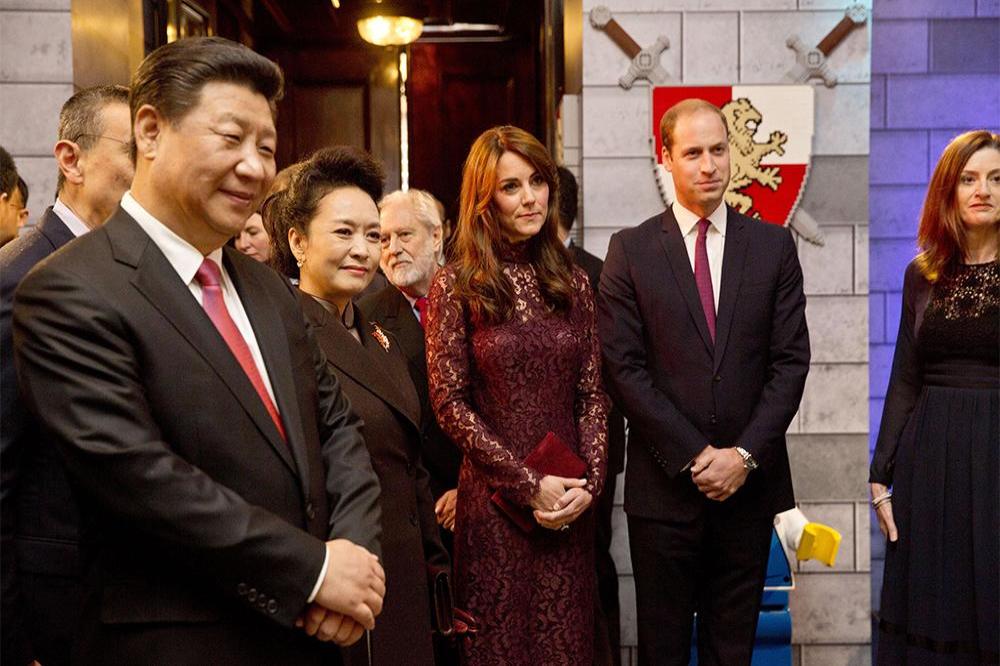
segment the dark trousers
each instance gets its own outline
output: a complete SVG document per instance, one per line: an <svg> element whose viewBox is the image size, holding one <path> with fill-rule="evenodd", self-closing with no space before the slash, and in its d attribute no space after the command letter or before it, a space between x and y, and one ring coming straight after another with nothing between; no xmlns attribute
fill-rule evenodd
<svg viewBox="0 0 1000 666"><path fill-rule="evenodd" d="M613 533L612 526L612 517L617 476L609 474L602 493L595 504L595 551L597 592L595 596L595 641L594 662L595 666L620 666L621 660L620 635L620 615L618 581L618 573L610 551Z"/></svg>
<svg viewBox="0 0 1000 666"><path fill-rule="evenodd" d="M689 521L664 521L628 516L630 547L636 590L640 666L685 666L689 663L694 614L698 616L698 654L700 666L737 666L750 664L762 594L773 524L771 518L748 521L724 520L707 508Z"/></svg>

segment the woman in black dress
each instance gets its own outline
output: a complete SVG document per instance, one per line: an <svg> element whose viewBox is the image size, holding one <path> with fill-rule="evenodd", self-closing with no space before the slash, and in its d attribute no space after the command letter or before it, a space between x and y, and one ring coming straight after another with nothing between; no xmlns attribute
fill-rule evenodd
<svg viewBox="0 0 1000 666"><path fill-rule="evenodd" d="M449 559L439 537L427 475L420 460L420 402L409 375L406 358L390 334L367 320L351 301L372 281L380 254L379 212L375 202L382 196L383 169L366 153L341 146L318 151L292 173L287 188L265 207L265 218L272 241L271 265L298 281L301 307L334 374L364 424L362 432L381 485L382 533L382 563L386 573L386 593L382 612L372 633L370 656L362 640L344 654L349 665L434 665L429 581L449 569Z"/></svg>
<svg viewBox="0 0 1000 666"><path fill-rule="evenodd" d="M929 185L917 236L922 251L907 269L904 281L903 307L890 382L870 474L872 501L887 544L878 636L877 664L998 664L1000 535L998 523L998 448L1000 444L1000 268L997 257L1000 228L1000 135L978 130L958 136L945 148Z"/></svg>

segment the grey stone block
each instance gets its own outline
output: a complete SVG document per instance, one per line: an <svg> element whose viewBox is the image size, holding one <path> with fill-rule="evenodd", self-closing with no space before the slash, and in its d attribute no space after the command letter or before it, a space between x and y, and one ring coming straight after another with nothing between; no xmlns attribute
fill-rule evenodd
<svg viewBox="0 0 1000 666"><path fill-rule="evenodd" d="M854 84L842 83L833 88L822 86L815 86L815 133L813 143L813 155L869 155L869 128L866 121L870 116L870 90L868 84Z"/></svg>
<svg viewBox="0 0 1000 666"><path fill-rule="evenodd" d="M635 583L632 575L619 575L619 584L620 621L621 633L620 639L623 646L637 646L637 614L635 600Z"/></svg>
<svg viewBox="0 0 1000 666"><path fill-rule="evenodd" d="M872 662L871 649L869 645L832 645L828 646L814 645L803 645L802 650L802 666L870 666Z"/></svg>
<svg viewBox="0 0 1000 666"><path fill-rule="evenodd" d="M1000 73L1000 22L975 19L943 19L930 21L929 55L929 70L936 73Z"/></svg>
<svg viewBox="0 0 1000 666"><path fill-rule="evenodd" d="M594 255L603 260L607 254L607 250L610 239L613 234L621 228L617 227L588 227L584 228L583 243L584 249Z"/></svg>
<svg viewBox="0 0 1000 666"><path fill-rule="evenodd" d="M802 432L811 434L830 433L847 433L860 434L868 432L868 364L815 364L811 366L800 407Z"/></svg>
<svg viewBox="0 0 1000 666"><path fill-rule="evenodd" d="M967 128L962 128L931 130L929 134L928 163L927 178L925 182L929 182L931 176L946 146L955 138L969 129ZM1000 117L997 122L1000 127Z"/></svg>
<svg viewBox="0 0 1000 666"><path fill-rule="evenodd" d="M651 116L651 102L649 89L644 86L636 86L627 92L618 86L610 87L587 86L584 91L583 108L583 157L597 156L602 157L649 157L654 152L651 146L653 122Z"/></svg>
<svg viewBox="0 0 1000 666"><path fill-rule="evenodd" d="M821 223L830 222L859 222L868 220L868 189L869 185L868 156L814 156L811 161L808 181L800 203L800 207Z"/></svg>
<svg viewBox="0 0 1000 666"><path fill-rule="evenodd" d="M1000 17L1000 0L977 0L977 16L982 17Z"/></svg>
<svg viewBox="0 0 1000 666"><path fill-rule="evenodd" d="M793 621L793 642L807 645L828 643L837 644L866 644L871 640L869 575L865 573L801 573L796 576L796 589L790 594L790 605Z"/></svg>
<svg viewBox="0 0 1000 666"><path fill-rule="evenodd" d="M854 229L855 263L854 289L856 294L860 294L867 295L869 288L869 272L868 255L869 233L867 225L856 225Z"/></svg>
<svg viewBox="0 0 1000 666"><path fill-rule="evenodd" d="M0 9L5 10L43 10L47 11L60 10L70 11L71 7L71 0L0 0Z"/></svg>
<svg viewBox="0 0 1000 666"><path fill-rule="evenodd" d="M884 406L884 400L881 398L874 398L869 399L869 421L870 425L869 444L869 451L874 451L875 443L877 440L881 417ZM870 380L873 384L875 380Z"/></svg>
<svg viewBox="0 0 1000 666"><path fill-rule="evenodd" d="M875 382L875 378L884 378L887 380L891 372L892 362L895 347L894 344L872 344L869 349L870 377L870 397L884 398L886 394L887 384L882 381Z"/></svg>
<svg viewBox="0 0 1000 666"><path fill-rule="evenodd" d="M57 133L59 111L62 105L73 93L73 87L71 83L44 84L0 83L0 142L12 155L39 156L50 156Z"/></svg>
<svg viewBox="0 0 1000 666"><path fill-rule="evenodd" d="M875 291L901 291L903 278L906 267L916 253L915 241L903 239L895 240L885 240L872 238L869 244L870 252L869 256L870 266L870 290Z"/></svg>
<svg viewBox="0 0 1000 666"><path fill-rule="evenodd" d="M939 0L878 0L874 5L874 17L877 21L881 19L908 18L963 17L970 17L975 15L976 7L976 0L948 0L943 2Z"/></svg>
<svg viewBox="0 0 1000 666"><path fill-rule="evenodd" d="M602 227L629 227L637 225L650 217L663 211L664 205L658 189L651 157L640 158L584 159L584 180L582 188L587 225Z"/></svg>
<svg viewBox="0 0 1000 666"><path fill-rule="evenodd" d="M817 246L801 239L798 242L799 259L802 266L805 292L807 296L822 295L846 295L854 293L854 228L850 226L828 226L823 229L825 236L825 245Z"/></svg>
<svg viewBox="0 0 1000 666"><path fill-rule="evenodd" d="M574 172L574 175L579 176L580 169L582 160L580 148L563 147L563 158L562 162L564 166L573 167L569 169Z"/></svg>
<svg viewBox="0 0 1000 666"><path fill-rule="evenodd" d="M983 120L983 109L1000 109L1000 86L996 86L996 76L988 74L970 74L966 75L901 75L889 77L887 84L887 126L900 129L913 128L949 128L957 126L979 127Z"/></svg>
<svg viewBox="0 0 1000 666"><path fill-rule="evenodd" d="M846 435L842 434L808 435L803 434L787 436L787 444L796 498L800 501L847 500L865 497L869 460L867 435L861 434Z"/></svg>
<svg viewBox="0 0 1000 666"><path fill-rule="evenodd" d="M843 8L839 11L747 12L742 14L740 42L740 83L779 83L796 62L795 52L786 45L786 38L796 34L809 48L815 46L843 17ZM867 22L851 32L846 38L828 57L827 62L840 83L868 83L870 71L869 27Z"/></svg>
<svg viewBox="0 0 1000 666"><path fill-rule="evenodd" d="M880 130L871 132L871 144L869 174L871 184L926 184L928 164L928 133L923 130L908 130L902 131Z"/></svg>
<svg viewBox="0 0 1000 666"><path fill-rule="evenodd" d="M811 560L798 562L799 572L854 572L856 567L855 554L856 547L855 530L855 504L851 502L825 503L799 502L799 507L810 521L823 524L836 529L841 535L841 541L833 567L827 567L825 564Z"/></svg>
<svg viewBox="0 0 1000 666"><path fill-rule="evenodd" d="M862 294L852 296L813 296L808 299L806 313L810 336L812 363L857 362L867 362L868 328L868 298Z"/></svg>
<svg viewBox="0 0 1000 666"><path fill-rule="evenodd" d="M58 170L54 157L15 157L18 172L28 185L29 189L29 205L30 217L29 224L33 225L37 223L48 207L53 204L55 196Z"/></svg>
<svg viewBox="0 0 1000 666"><path fill-rule="evenodd" d="M894 343L897 337L902 313L902 292L888 292L886 295L886 332L885 341L888 343Z"/></svg>
<svg viewBox="0 0 1000 666"><path fill-rule="evenodd" d="M923 73L927 71L927 45L928 25L926 20L881 20L874 24L872 32L872 73Z"/></svg>
<svg viewBox="0 0 1000 666"><path fill-rule="evenodd" d="M683 21L683 31L686 38L683 47L683 79L685 84L714 84L729 85L738 80L739 74L739 14L734 12L723 13L713 12L693 12L685 15Z"/></svg>
<svg viewBox="0 0 1000 666"><path fill-rule="evenodd" d="M870 571L871 563L871 539L870 506L868 500L855 504L856 521L855 523L856 553L855 558L857 571Z"/></svg>
<svg viewBox="0 0 1000 666"><path fill-rule="evenodd" d="M869 340L873 343L881 343L885 341L886 314L885 293L872 293L868 295L869 305Z"/></svg>
<svg viewBox="0 0 1000 666"><path fill-rule="evenodd" d="M612 6L613 11L652 12L661 12L667 7L673 11L724 10L796 10L796 0L668 0L627 0L610 5L607 0L583 0L583 10L588 13L593 7L600 5Z"/></svg>
<svg viewBox="0 0 1000 666"><path fill-rule="evenodd" d="M70 16L69 12L4 11L0 17L0 81L37 83L42 82L70 83L73 79Z"/></svg>
<svg viewBox="0 0 1000 666"><path fill-rule="evenodd" d="M660 54L660 63L671 79L661 85L678 85L681 80L681 56L682 46L680 13L626 13L613 5L613 17L642 48L651 47L661 35L669 39L669 47ZM630 60L603 30L595 29L587 19L583 27L583 85L609 85L618 86L620 77L628 71ZM647 83L643 80L636 82L635 87L642 89L648 94Z"/></svg>
<svg viewBox="0 0 1000 666"><path fill-rule="evenodd" d="M872 185L869 196L871 216L869 230L871 239L911 239L915 237L919 222L920 211L926 191L926 180L921 185Z"/></svg>
<svg viewBox="0 0 1000 666"><path fill-rule="evenodd" d="M581 140L582 134L581 111L582 99L580 95L564 95L562 105L562 121L563 143L564 148L580 148L582 145Z"/></svg>
<svg viewBox="0 0 1000 666"><path fill-rule="evenodd" d="M885 127L885 83L886 77L883 75L876 75L873 71L871 84L870 111L870 127L874 129Z"/></svg>

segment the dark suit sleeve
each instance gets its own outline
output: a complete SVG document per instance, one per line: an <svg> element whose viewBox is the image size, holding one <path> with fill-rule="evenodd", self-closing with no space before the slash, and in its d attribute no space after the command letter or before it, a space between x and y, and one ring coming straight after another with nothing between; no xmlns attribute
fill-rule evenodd
<svg viewBox="0 0 1000 666"><path fill-rule="evenodd" d="M893 362L876 445L870 469L869 482L891 485L893 480L894 462L900 437L919 396L922 384L914 335L916 315L916 305L920 284L923 280L915 263L911 263L905 272L902 309L894 353Z"/></svg>
<svg viewBox="0 0 1000 666"><path fill-rule="evenodd" d="M134 342L115 308L79 276L63 268L30 273L17 292L14 325L19 381L25 400L52 434L66 462L68 473L86 495L116 519L163 546L222 594L236 601L240 583L269 590L279 606L273 615L259 608L262 615L290 627L305 605L324 563L324 543L260 507L248 504L240 495L217 482L176 454L163 439L150 403L146 399Z"/></svg>
<svg viewBox="0 0 1000 666"><path fill-rule="evenodd" d="M327 360L316 340L311 328L307 323L307 336L313 351L319 399L318 411L322 454L325 467L325 484L331 507L329 539L343 538L364 547L374 554L381 556L381 511L379 502L380 486L372 465L369 453L361 434L362 421L354 412L336 377L329 369Z"/></svg>
<svg viewBox="0 0 1000 666"><path fill-rule="evenodd" d="M415 482L417 498L417 510L421 526L424 555L429 572L432 576L438 572L445 571L450 573L451 567L449 555L441 540L439 528L434 510L435 502L429 484L429 475L422 462L418 460L415 466Z"/></svg>
<svg viewBox="0 0 1000 666"><path fill-rule="evenodd" d="M12 328L12 309L16 275L21 272L12 267L5 254L0 262L0 332L0 419L0 506L0 561L2 568L2 614L0 651L6 663L26 664L32 661L33 650L24 627L25 613L18 580L18 569L14 541L16 526L15 498L22 453L22 435L24 428L23 407L19 400L15 374Z"/></svg>
<svg viewBox="0 0 1000 666"><path fill-rule="evenodd" d="M767 465L772 456L772 446L784 446L784 435L799 406L809 368L810 348L805 313L806 301L803 291L803 278L794 241L790 231L781 229L782 245L781 265L775 292L768 355L768 377L750 419L735 443L748 450L760 464Z"/></svg>
<svg viewBox="0 0 1000 666"><path fill-rule="evenodd" d="M619 233L612 236L600 281L598 303L598 330L603 350L607 384L615 402L623 411L634 429L642 432L655 458L671 477L681 472L709 443L704 435L680 412L667 395L657 388L649 371L642 319L639 309L627 253Z"/></svg>

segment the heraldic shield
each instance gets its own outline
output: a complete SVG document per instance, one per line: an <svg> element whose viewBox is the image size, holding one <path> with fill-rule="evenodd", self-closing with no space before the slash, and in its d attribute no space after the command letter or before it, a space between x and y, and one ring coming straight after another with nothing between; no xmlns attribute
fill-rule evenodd
<svg viewBox="0 0 1000 666"><path fill-rule="evenodd" d="M741 85L702 87L680 86L652 87L652 145L654 149L655 171L661 195L666 206L674 200L673 180L662 164L662 144L659 127L662 116L672 105L687 98L700 98L718 106L727 119L731 159L731 180L725 196L726 203L742 213L772 223L786 226L791 222L806 184L811 154L814 125L814 92L811 85Z"/></svg>

